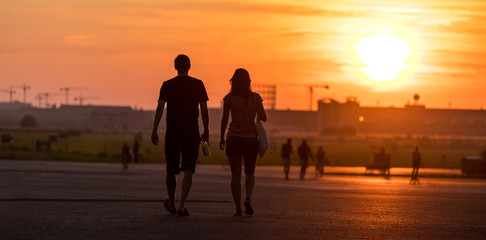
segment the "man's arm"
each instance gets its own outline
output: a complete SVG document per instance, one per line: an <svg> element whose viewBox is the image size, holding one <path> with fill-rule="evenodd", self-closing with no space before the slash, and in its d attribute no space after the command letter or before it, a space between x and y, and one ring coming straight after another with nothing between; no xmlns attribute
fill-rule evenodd
<svg viewBox="0 0 486 240"><path fill-rule="evenodd" d="M157 132L158 126L162 117L164 109L165 103L165 101L163 100L159 100L158 103L156 110L154 119L154 123L152 133L151 139L153 144L156 145L157 145L159 141Z"/></svg>
<svg viewBox="0 0 486 240"><path fill-rule="evenodd" d="M207 105L207 101L202 101L204 102L200 102L201 115L204 128L204 131L201 137L201 141L204 141L209 142L209 117Z"/></svg>

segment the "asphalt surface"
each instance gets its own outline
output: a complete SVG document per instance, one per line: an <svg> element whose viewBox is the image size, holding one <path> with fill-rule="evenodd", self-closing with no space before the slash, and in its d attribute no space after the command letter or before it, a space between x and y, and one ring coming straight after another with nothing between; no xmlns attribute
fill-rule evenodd
<svg viewBox="0 0 486 240"><path fill-rule="evenodd" d="M234 209L229 185L230 175L228 167L202 165L198 166L192 190L186 205L192 215L188 217L170 216L162 206L167 195L164 182L165 166L153 164L131 165L128 171L122 171L121 164L81 163L0 160L0 239L357 239L486 239L486 178L461 178L459 170L422 170L419 184L409 184L407 173L412 169L392 169L392 176L364 175L363 168L326 168L326 175L319 177L310 170L305 181L297 180L298 168L293 166L290 181L284 181L281 167L257 167L257 176L253 202L255 212L253 216L233 217Z"/></svg>

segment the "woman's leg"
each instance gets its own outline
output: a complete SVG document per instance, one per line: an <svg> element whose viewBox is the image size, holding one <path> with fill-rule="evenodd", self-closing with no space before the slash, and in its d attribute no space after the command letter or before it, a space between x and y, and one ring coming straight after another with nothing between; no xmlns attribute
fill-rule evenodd
<svg viewBox="0 0 486 240"><path fill-rule="evenodd" d="M244 201L251 201L252 194L254 189L255 181L254 174L256 162L257 155L245 155L243 156L245 167L245 180L246 200Z"/></svg>
<svg viewBox="0 0 486 240"><path fill-rule="evenodd" d="M245 181L246 197L244 205L245 207L245 213L248 215L253 215L254 211L252 207L251 200L255 184L255 180L254 175L257 155L259 151L255 151L254 154L248 153L250 154L244 154L243 156L245 167ZM258 149L258 142L256 142L256 149Z"/></svg>
<svg viewBox="0 0 486 240"><path fill-rule="evenodd" d="M242 155L232 155L227 157L229 158L229 159L232 176L231 185L231 189L236 209L240 209L241 211L241 172L242 168L241 163Z"/></svg>

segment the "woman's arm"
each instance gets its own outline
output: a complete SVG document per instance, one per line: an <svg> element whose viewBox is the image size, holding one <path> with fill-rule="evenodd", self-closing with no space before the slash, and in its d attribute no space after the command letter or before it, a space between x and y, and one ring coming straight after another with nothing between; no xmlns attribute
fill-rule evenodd
<svg viewBox="0 0 486 240"><path fill-rule="evenodd" d="M221 150L224 150L225 144L225 139L224 139L226 128L228 123L230 108L229 110L229 106L225 101L223 108L223 114L221 122L221 131L220 142L219 146Z"/></svg>
<svg viewBox="0 0 486 240"><path fill-rule="evenodd" d="M261 99L260 97L260 101L257 101L257 113L258 117L261 121L266 122L267 120L267 115L264 109L263 104Z"/></svg>

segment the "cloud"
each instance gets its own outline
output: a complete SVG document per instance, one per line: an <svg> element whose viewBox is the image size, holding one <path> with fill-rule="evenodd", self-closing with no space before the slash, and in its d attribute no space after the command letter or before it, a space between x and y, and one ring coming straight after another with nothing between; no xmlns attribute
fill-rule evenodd
<svg viewBox="0 0 486 240"><path fill-rule="evenodd" d="M242 14L249 13L278 14L287 14L307 16L336 17L351 17L364 15L363 13L356 11L343 11L326 9L295 4L272 4L258 3L238 2L216 1L205 2L197 1L187 1L183 2L177 1L172 2L160 4L144 4L142 7L150 9L176 10L187 11L212 11L235 12ZM153 12L147 16L152 17Z"/></svg>
<svg viewBox="0 0 486 240"><path fill-rule="evenodd" d="M75 34L66 36L63 40L67 45L71 46L82 47L94 46L98 38L97 35L90 33L87 34Z"/></svg>
<svg viewBox="0 0 486 240"><path fill-rule="evenodd" d="M268 14L268 13L279 14L287 14L309 16L332 17L351 17L363 15L357 12L340 11L324 9L314 7L302 6L298 5L264 4L233 3L232 3L217 3L210 7L224 10L238 12L256 12Z"/></svg>

